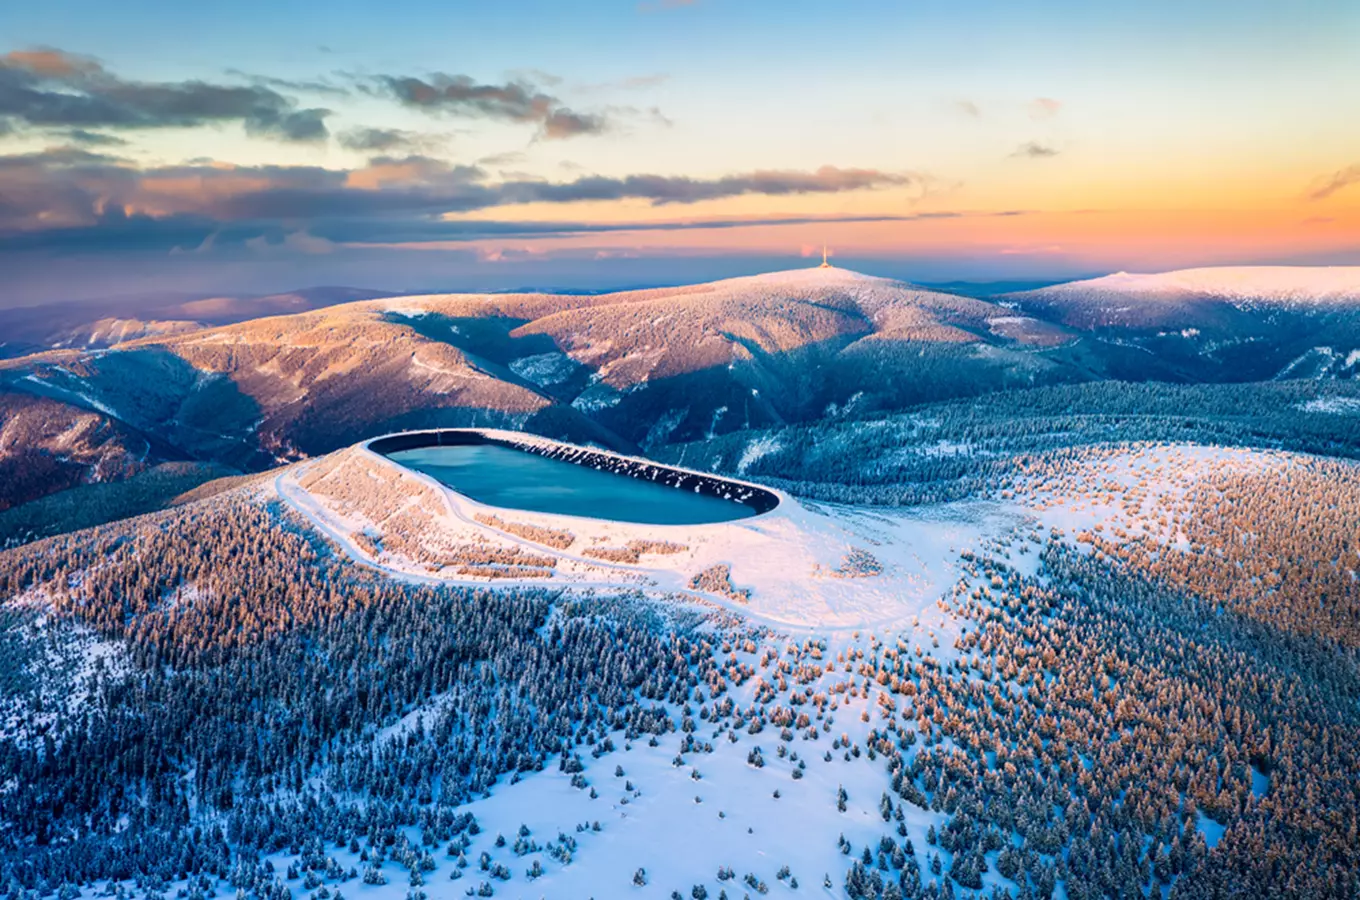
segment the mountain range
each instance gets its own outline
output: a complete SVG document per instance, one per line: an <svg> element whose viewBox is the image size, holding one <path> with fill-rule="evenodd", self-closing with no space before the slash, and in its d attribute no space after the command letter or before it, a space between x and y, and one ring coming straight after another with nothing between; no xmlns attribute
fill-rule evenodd
<svg viewBox="0 0 1360 900"><path fill-rule="evenodd" d="M622 450L650 452L734 432L892 414L926 404L1018 389L1114 382L1217 384L1302 379L1349 381L1360 375L1360 268L1222 268L1143 275L1121 274L978 299L834 268L795 270L693 285L600 294L448 294L370 298L372 292L335 288L264 297L159 300L139 307L149 319L119 320L103 308L63 307L9 333L34 352L1 361L0 511L78 486L122 481L173 463L184 472L257 471L277 463L327 452L371 435L407 428L462 425L505 426Z"/></svg>

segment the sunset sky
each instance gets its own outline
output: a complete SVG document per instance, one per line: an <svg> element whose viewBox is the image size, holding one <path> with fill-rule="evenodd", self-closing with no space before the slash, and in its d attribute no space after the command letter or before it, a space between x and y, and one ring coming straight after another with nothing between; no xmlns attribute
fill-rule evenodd
<svg viewBox="0 0 1360 900"><path fill-rule="evenodd" d="M539 2L232 2L50 0L0 6L0 306L157 291L263 292L330 283L404 291L538 287L592 288L687 281L800 265L826 241L842 266L923 281L1055 280L1082 275L1239 263L1360 264L1360 3L1349 0L821 2L746 0Z"/></svg>

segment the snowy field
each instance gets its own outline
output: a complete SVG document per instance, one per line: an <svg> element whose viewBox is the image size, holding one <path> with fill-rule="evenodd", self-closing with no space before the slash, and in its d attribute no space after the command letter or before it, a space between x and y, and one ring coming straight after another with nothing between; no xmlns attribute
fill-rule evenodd
<svg viewBox="0 0 1360 900"><path fill-rule="evenodd" d="M688 594L740 613L745 619L797 633L898 626L933 612L935 601L959 576L958 554L1013 532L1025 522L1024 510L984 501L929 508L885 510L802 503L785 495L773 512L732 522L702 525L644 525L487 507L457 493L429 477L404 468L376 453L352 450L337 466L334 456L287 471L276 482L281 495L360 559L402 576L478 584L520 582L515 578L458 575L452 566L432 564L413 552L388 549L385 527L405 513L417 517L427 547L443 534L446 547L473 545L516 550L555 561L550 574L531 583L600 588L631 588L666 594ZM608 552L639 544L668 545L668 552L644 552L636 563L617 562ZM347 493L325 493L331 483L359 484L383 497L370 504ZM731 590L716 590L695 583L704 573L725 565ZM570 541L565 548L525 536L532 528ZM335 468L320 481L308 482L308 467Z"/></svg>
<svg viewBox="0 0 1360 900"><path fill-rule="evenodd" d="M275 484L282 497L346 547L353 557L399 576L465 584L522 584L641 590L657 596L684 596L726 608L751 622L796 635L832 635L860 629L908 629L921 626L949 632L948 616L939 616L936 601L961 577L961 554L1015 545L1015 558L1007 561L1024 575L1033 574L1038 561L1029 538L1041 532L1074 541L1093 533L1110 540L1146 538L1179 545L1191 487L1203 478L1232 473L1280 471L1299 459L1289 453L1191 445L1150 444L1091 449L1076 459L1025 477L992 498L906 508L856 507L806 502L781 494L779 507L769 513L731 522L700 525L646 525L487 507L367 449L352 449L284 471ZM499 572L482 565L472 576L430 554L472 546L522 554L539 562L531 580L518 577L529 569L512 563ZM420 540L386 540L389 530L415 527ZM628 560L627 547L664 547L664 553L644 550ZM715 581L704 573L726 574Z"/></svg>
<svg viewBox="0 0 1360 900"><path fill-rule="evenodd" d="M357 877L324 880L329 897L403 900L416 890L431 898L490 896L506 898L670 898L674 891L689 900L700 885L709 897L841 897L850 853L858 858L866 847L876 852L881 836L900 836L899 823L914 846L926 881L930 879L929 861L937 852L946 871L951 855L927 842L931 827L941 828L948 816L893 799L886 821L881 806L888 779L881 759L870 759L864 739L871 726L859 720L871 702L861 695L834 712L834 726L817 740L798 739L782 745L773 729L755 735L700 728L695 737L713 748L681 753L683 735L667 734L652 746L644 739L595 758L583 753L581 773L566 774L555 767L496 785L488 796L459 808L475 818L477 833L450 847L421 848L419 828L404 831L415 851L429 853L433 866L412 886L408 866L394 857L376 865L347 849L327 847L324 853ZM296 897L309 895L294 854L284 853L267 858ZM983 885L1010 885L995 873L995 852ZM849 749L837 745L843 732L850 736ZM213 886L220 894L232 892L225 882ZM761 766L747 762L759 748ZM165 893L173 897L183 885L176 884Z"/></svg>

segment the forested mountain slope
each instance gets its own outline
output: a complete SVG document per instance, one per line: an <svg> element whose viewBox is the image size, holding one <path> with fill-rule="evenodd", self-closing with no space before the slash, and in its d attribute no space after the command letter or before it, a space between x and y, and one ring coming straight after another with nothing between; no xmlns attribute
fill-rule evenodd
<svg viewBox="0 0 1360 900"><path fill-rule="evenodd" d="M1178 381L1255 381L1273 378L1354 378L1360 375L1360 267L1222 267L1149 274L1120 273L1096 279L1067 283L997 298L1033 314L1112 344L1125 344L1143 353L1145 370Z"/></svg>
<svg viewBox="0 0 1360 900"><path fill-rule="evenodd" d="M814 614L789 627L753 623L747 610L777 607L782 592L753 579L759 598L682 596L652 589L587 592L469 585L470 575L417 579L354 561L345 544L393 538L325 535L266 479L185 506L0 553L4 686L0 738L0 867L10 896L200 897L235 891L249 898L548 896L917 898L1163 896L1178 900L1237 895L1342 898L1355 896L1360 674L1360 553L1353 527L1360 505L1355 464L1293 454L1148 443L1023 454L974 481L968 503L920 509L901 521L890 508L835 510L881 541L868 547L876 562L805 574L810 589L846 590L918 569L931 573L910 597L877 596L874 625ZM373 509L394 517L404 507L361 471L341 499L355 509L367 484ZM863 462L914 442L905 436L839 452ZM910 540L881 540L907 521ZM978 503L1005 516L975 518Z"/></svg>
<svg viewBox="0 0 1360 900"><path fill-rule="evenodd" d="M125 479L160 461L149 442L130 428L104 413L21 392L0 392L0 483L6 487L0 493L0 511L38 498L56 490L91 481Z"/></svg>
<svg viewBox="0 0 1360 900"><path fill-rule="evenodd" d="M151 333L106 348L53 350L0 363L0 390L47 399L53 421L91 415L153 447L150 459L210 463L244 471L317 454L387 431L430 426L496 426L649 453L729 434L878 417L950 400L1095 383L1117 385L1108 396L1122 397L1129 382L1177 384L1347 382L1360 372L1360 288L1355 269L1212 269L1148 276L1119 275L979 301L828 266L692 285L586 296L538 293L426 295L368 300L194 330ZM0 448L0 464L21 452L31 458L22 487L5 485L0 502L11 505L79 484L123 478L137 465L84 465L84 455L10 443ZM270 311L332 300L341 294L256 298L255 307ZM197 300L179 311L202 317L238 315L245 306ZM127 323L99 334L139 333Z"/></svg>
<svg viewBox="0 0 1360 900"><path fill-rule="evenodd" d="M49 351L0 365L0 384L107 416L176 450L180 457L251 469L268 462L316 454L383 431L438 425L508 426L624 447L646 447L749 427L817 419L830 408L875 409L996 389L1085 377L1071 367L1044 360L1041 350L1064 338L1059 329L1018 326L1002 307L835 269L817 269L684 287L585 297L536 294L419 296L362 302L220 327L137 339L104 351Z"/></svg>
<svg viewBox="0 0 1360 900"><path fill-rule="evenodd" d="M382 295L386 292L343 287L315 287L282 293L256 296L134 295L0 310L0 358L11 358L54 349L101 349L141 337L178 333L211 326L230 324L266 316L293 314Z"/></svg>

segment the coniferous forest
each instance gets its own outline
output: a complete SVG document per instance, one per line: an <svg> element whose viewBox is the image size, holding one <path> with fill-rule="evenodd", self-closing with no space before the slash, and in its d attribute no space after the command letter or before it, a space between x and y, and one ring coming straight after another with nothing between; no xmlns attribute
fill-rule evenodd
<svg viewBox="0 0 1360 900"><path fill-rule="evenodd" d="M857 632L850 642L782 634L721 608L650 595L414 584L356 564L287 505L251 484L165 511L23 545L0 556L4 648L3 885L13 899L102 893L198 897L233 888L251 897L322 896L402 880L419 883L477 867L462 849L475 825L465 805L548 769L596 795L581 760L628 766L626 746L678 741L677 760L696 767L735 744L753 769L796 756L786 791L795 791L807 767L869 764L882 780L881 796L856 798L875 807L880 837L859 846L841 836L842 871L824 873L853 898L973 896L1355 896L1360 773L1360 586L1356 582L1360 479L1351 463L1302 456L1282 476L1225 472L1203 478L1170 512L1185 533L1176 545L1093 532L1024 531L962 555L960 580L937 603L963 625L952 646L926 653L903 638ZM1103 466L1108 448L1018 454L973 476L979 491L1069 480L1081 465ZM521 834L522 849L544 872L573 857L576 837L545 844ZM777 873L729 881L721 867L711 895L753 895ZM501 847L481 852L488 888L519 858ZM394 733L392 725L435 699L434 714ZM935 817L926 833L908 827L918 813ZM1037 557L1033 575L1014 563Z"/></svg>

